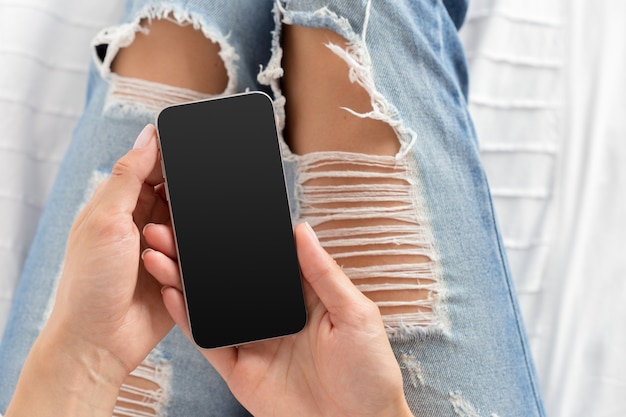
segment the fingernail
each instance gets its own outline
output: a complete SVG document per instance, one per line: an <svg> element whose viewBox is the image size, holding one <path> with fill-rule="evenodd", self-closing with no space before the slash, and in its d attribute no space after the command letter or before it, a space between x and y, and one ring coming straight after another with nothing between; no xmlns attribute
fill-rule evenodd
<svg viewBox="0 0 626 417"><path fill-rule="evenodd" d="M143 227L142 231L142 235L145 235L146 230L150 227L154 225L154 223L148 223Z"/></svg>
<svg viewBox="0 0 626 417"><path fill-rule="evenodd" d="M141 257L142 261L143 260L146 253L151 252L154 250L150 248L146 248L143 252L142 250Z"/></svg>
<svg viewBox="0 0 626 417"><path fill-rule="evenodd" d="M143 148L148 145L150 141L154 135L154 131L152 125L148 124L149 125L146 125L137 138L134 144L133 149L139 149Z"/></svg>

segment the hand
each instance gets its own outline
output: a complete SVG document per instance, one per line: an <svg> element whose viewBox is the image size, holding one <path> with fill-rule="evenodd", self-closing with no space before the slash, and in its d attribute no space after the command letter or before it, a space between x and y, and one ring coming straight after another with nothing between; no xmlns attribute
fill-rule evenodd
<svg viewBox="0 0 626 417"><path fill-rule="evenodd" d="M378 308L354 286L334 261L322 248L308 224L300 224L295 229L298 254L303 276L308 315L308 322L304 329L295 335L233 347L201 351L223 377L238 400L255 416L294 416L412 416L404 397L401 373L387 338ZM144 253L145 267L164 285L163 300L175 321L189 337L189 331L179 275L175 260L174 241L171 228L163 225L151 225L145 229L146 241L153 247Z"/></svg>
<svg viewBox="0 0 626 417"><path fill-rule="evenodd" d="M94 195L77 217L69 235L63 272L52 313L45 327L33 346L23 368L13 399L6 413L6 417L48 415L53 411L64 416L95 415L110 416L123 379L137 366L174 325L162 301L161 286L143 267L140 256L145 245L140 232L148 222L168 223L169 212L162 190L162 179L154 126L148 125L139 136L134 149L130 151L114 165L111 176L98 187Z"/></svg>
<svg viewBox="0 0 626 417"><path fill-rule="evenodd" d="M129 152L114 165L111 176L98 187L94 195L75 220L69 236L63 273L50 323L59 325L68 340L80 341L105 350L118 361L126 373L131 372L174 325L163 305L159 285L147 272L143 266L140 257L143 247L141 231L148 222L168 222L169 210L166 202L156 186L163 182L158 153L155 127L149 124L140 135L135 146L143 146Z"/></svg>

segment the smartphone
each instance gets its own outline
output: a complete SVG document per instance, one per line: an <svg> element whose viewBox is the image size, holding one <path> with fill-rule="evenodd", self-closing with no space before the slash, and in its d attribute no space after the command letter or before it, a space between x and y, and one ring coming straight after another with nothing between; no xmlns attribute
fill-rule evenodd
<svg viewBox="0 0 626 417"><path fill-rule="evenodd" d="M297 257L289 202L272 100L266 93L253 91L244 93L169 106L159 113L156 122L167 197L171 213L180 271L192 338L199 347L209 349L236 345L298 333L306 324L306 311L299 265Z"/></svg>

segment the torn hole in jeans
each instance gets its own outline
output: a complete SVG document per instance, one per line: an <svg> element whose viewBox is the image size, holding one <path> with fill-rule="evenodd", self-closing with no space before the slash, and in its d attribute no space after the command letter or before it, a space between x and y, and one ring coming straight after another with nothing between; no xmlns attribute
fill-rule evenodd
<svg viewBox="0 0 626 417"><path fill-rule="evenodd" d="M157 358L158 355L153 352L126 378L120 389L119 395L113 411L113 417L156 417L163 416L163 410L168 400L168 396L171 373L170 366L166 361Z"/></svg>
<svg viewBox="0 0 626 417"><path fill-rule="evenodd" d="M92 42L92 49L94 61L102 77L111 82L105 109L113 105L136 106L153 113L168 105L188 101L192 101L236 92L237 81L237 63L239 57L234 48L228 41L227 36L205 24L200 17L171 5L156 6L152 5L139 12L133 21L104 29L96 35ZM113 72L113 64L121 49L131 46L139 35L150 35L151 25L156 21L165 21L173 23L182 28L190 27L203 34L207 41L206 45L217 45L216 58L220 60L226 74L225 89L217 94L202 92L197 89L187 88L162 80L155 81L142 76L125 76Z"/></svg>
<svg viewBox="0 0 626 417"><path fill-rule="evenodd" d="M378 305L389 335L413 334L415 329L444 329L446 323L443 305L444 288L440 276L439 263L428 221L422 202L416 172L407 158L339 152L318 152L298 156L299 164L296 194L299 216L314 228L322 244L361 291Z"/></svg>

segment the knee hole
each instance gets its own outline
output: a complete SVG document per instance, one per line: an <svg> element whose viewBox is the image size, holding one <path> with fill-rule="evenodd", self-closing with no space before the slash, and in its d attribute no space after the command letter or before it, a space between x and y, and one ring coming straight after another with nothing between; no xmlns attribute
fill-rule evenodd
<svg viewBox="0 0 626 417"><path fill-rule="evenodd" d="M206 37L200 30L194 29L192 25L182 25L166 19L153 20L150 24L145 18L141 23L148 33L138 32L132 44L127 47L120 49L112 64L112 71L120 76L141 79L197 91L208 94L220 94L226 89L228 78L224 63L219 55L220 46Z"/></svg>
<svg viewBox="0 0 626 417"><path fill-rule="evenodd" d="M113 417L132 416L142 416L146 417L162 415L164 405L167 401L170 370L168 364L161 361L156 362L149 356L134 370L126 377L120 389L117 400L112 413Z"/></svg>
<svg viewBox="0 0 626 417"><path fill-rule="evenodd" d="M154 382L135 376L129 375L125 380L114 409L113 417L129 415L156 416L156 408L158 404L157 396L160 390L159 385Z"/></svg>
<svg viewBox="0 0 626 417"><path fill-rule="evenodd" d="M360 84L350 81L348 64L325 45L331 43L346 48L348 43L342 36L330 30L290 25L285 25L282 45L284 50L282 87L286 100L285 139L296 155L320 151L338 151L368 153L378 155L393 155L399 150L399 142L395 133L389 124L379 120L358 117L344 109L348 108L361 114L372 110L371 96Z"/></svg>
<svg viewBox="0 0 626 417"><path fill-rule="evenodd" d="M426 220L416 199L417 192L408 177L411 172L404 163L390 156L375 156L364 154L327 153L312 153L301 157L301 192L298 197L301 217L309 222L316 230L321 243L361 291L377 304L386 325L395 329L406 326L428 326L439 322L434 306L441 287L434 270L434 254Z"/></svg>

